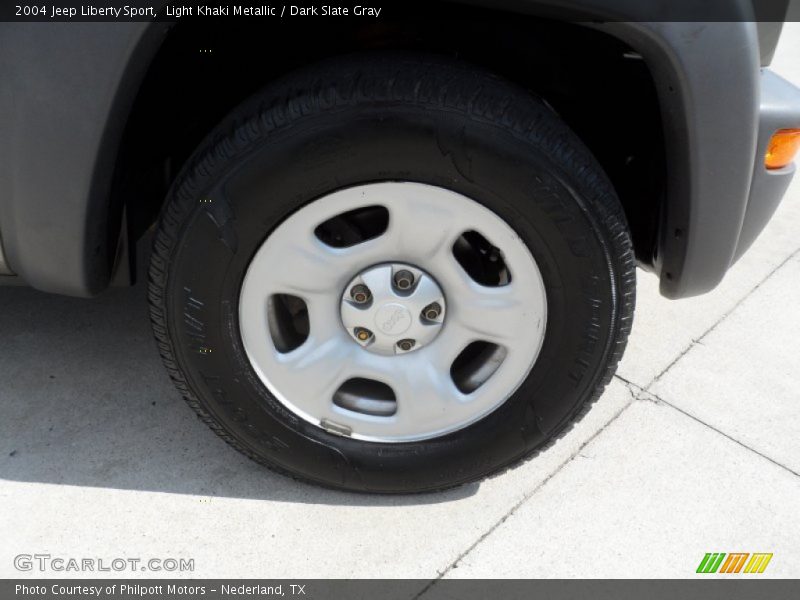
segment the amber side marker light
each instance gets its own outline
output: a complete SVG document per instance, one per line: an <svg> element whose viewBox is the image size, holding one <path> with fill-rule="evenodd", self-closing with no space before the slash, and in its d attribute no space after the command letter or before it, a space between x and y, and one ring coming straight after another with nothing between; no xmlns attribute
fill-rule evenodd
<svg viewBox="0 0 800 600"><path fill-rule="evenodd" d="M765 165L767 169L776 169L784 167L791 163L800 148L800 129L782 129L775 132L770 140L765 158Z"/></svg>

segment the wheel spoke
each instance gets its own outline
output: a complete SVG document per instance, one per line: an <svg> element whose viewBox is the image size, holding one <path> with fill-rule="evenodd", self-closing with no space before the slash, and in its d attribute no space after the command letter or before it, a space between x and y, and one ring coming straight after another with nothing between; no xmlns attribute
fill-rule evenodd
<svg viewBox="0 0 800 600"><path fill-rule="evenodd" d="M272 293L286 293L305 298L317 294L330 294L331 290L340 285L341 274L347 267L347 257L341 257L335 249L327 246L311 234L285 240L281 247L279 260L269 261L254 261L253 264L257 270L253 273L254 280L262 282L265 289Z"/></svg>
<svg viewBox="0 0 800 600"><path fill-rule="evenodd" d="M397 407L396 420L401 427L410 431L418 427L420 423L425 423L428 427L435 428L437 423L442 423L451 417L453 413L463 410L463 395L458 391L449 375L449 371L441 371L434 364L420 362L420 368L415 370L412 375L396 378L394 390L397 396Z"/></svg>
<svg viewBox="0 0 800 600"><path fill-rule="evenodd" d="M407 257L423 263L432 260L439 255L448 251L461 232L458 215L448 209L429 201L423 201L412 196L393 205L390 209L389 227L385 235L387 244L391 245L395 254L399 257Z"/></svg>
<svg viewBox="0 0 800 600"><path fill-rule="evenodd" d="M311 337L297 349L281 357L281 378L292 381L297 394L302 394L305 406L315 406L324 413L329 413L334 393L343 382L348 379L351 366L350 357L354 348L342 332L323 340Z"/></svg>
<svg viewBox="0 0 800 600"><path fill-rule="evenodd" d="M466 397L460 393L450 378L448 370L442 371L435 365L426 360L423 354L411 354L400 357L383 357L361 352L352 355L350 372L356 376L376 380L386 384L393 390L397 404L397 412L392 418L392 428L398 433L405 431L411 436L421 422L431 426L452 416L451 412L461 410L462 400Z"/></svg>
<svg viewBox="0 0 800 600"><path fill-rule="evenodd" d="M452 321L448 314L448 320L441 334L430 348L429 356L428 360L433 366L443 372L449 373L454 362L464 349L472 342L476 341L476 335L470 330L460 326Z"/></svg>
<svg viewBox="0 0 800 600"><path fill-rule="evenodd" d="M338 315L339 305L336 298L329 295L315 294L308 297L306 304L307 304L309 319L309 335L315 342L328 340L332 338L337 337L342 330Z"/></svg>
<svg viewBox="0 0 800 600"><path fill-rule="evenodd" d="M536 315L533 308L518 297L513 283L502 288L481 286L473 282L467 282L454 295L449 305L448 319L450 324L465 331L474 340L481 340L505 346L512 345L520 339L530 335L530 328L537 325Z"/></svg>

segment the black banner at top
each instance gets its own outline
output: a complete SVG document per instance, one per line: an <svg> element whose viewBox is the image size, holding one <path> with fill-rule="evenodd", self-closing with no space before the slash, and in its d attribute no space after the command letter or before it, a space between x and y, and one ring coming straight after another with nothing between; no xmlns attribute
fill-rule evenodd
<svg viewBox="0 0 800 600"><path fill-rule="evenodd" d="M509 14L527 14L573 21L727 22L746 21L800 21L800 0L466 0L418 1L376 0L284 3L265 0L208 1L188 0L6 0L0 4L0 22L103 22L160 21L175 22L188 19L211 20L221 19L260 22L295 20L316 20L426 18L468 19L473 18L507 18Z"/></svg>

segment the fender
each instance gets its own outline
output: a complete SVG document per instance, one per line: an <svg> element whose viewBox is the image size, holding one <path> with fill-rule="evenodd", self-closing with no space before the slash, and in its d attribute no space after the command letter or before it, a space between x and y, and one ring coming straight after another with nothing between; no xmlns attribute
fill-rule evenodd
<svg viewBox="0 0 800 600"><path fill-rule="evenodd" d="M9 267L28 284L43 291L79 296L92 296L109 285L122 212L109 196L116 157L127 118L138 87L166 31L167 23L128 22L122 23L0 23L0 116L0 233Z"/></svg>

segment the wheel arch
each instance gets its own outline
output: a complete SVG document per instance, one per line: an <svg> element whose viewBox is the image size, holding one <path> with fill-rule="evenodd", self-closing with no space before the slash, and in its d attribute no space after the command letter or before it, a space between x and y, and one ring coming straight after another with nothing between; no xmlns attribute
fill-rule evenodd
<svg viewBox="0 0 800 600"><path fill-rule="evenodd" d="M11 199L0 204L0 226L8 263L27 283L41 290L81 296L95 295L110 283L115 262L120 262L120 230L135 238L150 224L175 173L197 143L226 111L253 90L243 86L215 105L190 135L171 124L209 89L197 84L177 100L151 84L174 76L175 59L199 58L204 48L212 49L206 58L224 63L225 52L213 55L214 31L186 22L173 26L162 23L80 24L53 24L44 48L33 48L31 24L4 25L3 50L29 60L0 68L13 87L28 73L40 68L35 89L23 84L21 92L0 94L0 106L19 118L3 127L0 178ZM744 213L755 146L758 71L755 26L744 21L711 28L695 23L646 23L639 3L578 0L569 12L556 9L550 0L502 2L505 10L528 14L559 31L591 31L624 45L642 57L650 82L636 85L647 88L648 131L652 138L657 189L619 189L622 179L611 174L632 225L639 262L660 274L662 293L673 298L701 293L716 285L731 262ZM185 136L159 164L142 164L150 134L172 131ZM70 96L77 101L65 103L36 122L38 106L23 105L33 91L43 98ZM596 154L602 155L603 141L590 140L574 118L564 117ZM294 65L283 56L266 70L274 77ZM728 148L713 157L704 149L722 138ZM72 44L75 27L84 27L87 44ZM591 27L563 24L565 19L595 19ZM518 38L501 49L515 53L525 40ZM711 52L722 41L736 50L725 54ZM67 63L89 65L74 76ZM737 0L736 9L746 15L747 0ZM38 176L41 166L50 170L52 177ZM61 190L55 182L61 178L71 184ZM376 40L350 37L362 45ZM741 92L736 98L727 97L734 87ZM312 51L301 58L306 62L316 57ZM465 12L484 9L459 6ZM75 127L92 120L90 128ZM322 37L314 47L326 47ZM609 161L599 157L607 171ZM123 208L128 216L123 229ZM173 45L183 39L183 49Z"/></svg>
<svg viewBox="0 0 800 600"><path fill-rule="evenodd" d="M235 106L277 77L332 55L375 50L406 50L443 53L488 69L523 86L544 99L584 140L609 174L621 198L633 230L638 260L646 267L653 265L662 197L660 185L664 177L662 129L658 101L649 68L616 33L536 16L526 17L509 31L507 21L488 9L464 7L463 20L445 36L435 22L426 27L402 22L379 32L354 29L334 40L325 36L325 28L311 30L315 44L264 66L261 76L243 82L236 77L236 67L242 60L259 61L261 57L274 56L275 48L300 34L289 30L263 44L256 28L209 27L199 23L180 23L174 27L151 64L129 121L120 170L148 171L154 175L150 187L136 192L122 190L120 194L153 200L148 203L138 202L130 213L133 240L151 225L174 177L206 135ZM153 158L143 143L151 139L172 154L161 157L161 165L136 166L139 157ZM644 156L630 165L632 156L618 143L607 143L618 138L631 141ZM203 114L192 113L192 97L202 79ZM470 19L490 34L482 44L467 29ZM617 84L602 90L596 74L603 72ZM588 111L584 99L591 93L599 101ZM193 70L178 70L177 63L191 60ZM611 129L614 122L626 128L623 136ZM476 20L474 14L492 16L490 20ZM588 53L583 43L594 50Z"/></svg>

